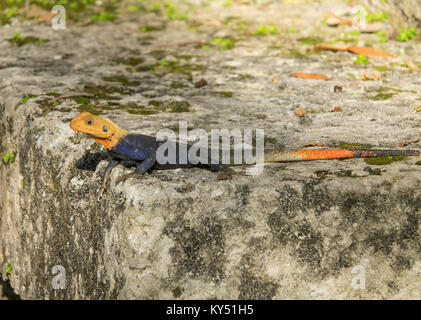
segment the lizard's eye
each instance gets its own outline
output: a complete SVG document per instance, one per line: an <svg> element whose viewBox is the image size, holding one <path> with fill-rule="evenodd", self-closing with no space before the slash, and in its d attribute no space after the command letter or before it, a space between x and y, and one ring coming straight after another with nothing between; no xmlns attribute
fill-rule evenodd
<svg viewBox="0 0 421 320"><path fill-rule="evenodd" d="M108 131L107 127L104 125L103 127L103 131L106 132Z"/></svg>
<svg viewBox="0 0 421 320"><path fill-rule="evenodd" d="M93 120L88 120L87 123L88 125L92 125L93 124Z"/></svg>

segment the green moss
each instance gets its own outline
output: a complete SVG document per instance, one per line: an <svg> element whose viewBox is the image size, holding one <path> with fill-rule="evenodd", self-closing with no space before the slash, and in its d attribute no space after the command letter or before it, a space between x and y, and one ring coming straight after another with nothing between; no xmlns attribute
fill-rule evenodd
<svg viewBox="0 0 421 320"><path fill-rule="evenodd" d="M368 65L369 61L367 57L364 55L357 55L357 56L354 61L354 64L364 66Z"/></svg>
<svg viewBox="0 0 421 320"><path fill-rule="evenodd" d="M232 39L224 37L217 37L212 39L211 43L221 50L226 50L233 49L235 45L235 41Z"/></svg>
<svg viewBox="0 0 421 320"><path fill-rule="evenodd" d="M98 115L102 114L102 112L97 106L91 105L82 105L77 108L80 112L89 112L94 115Z"/></svg>
<svg viewBox="0 0 421 320"><path fill-rule="evenodd" d="M90 98L88 97L74 97L73 100L79 104L89 104L90 102Z"/></svg>
<svg viewBox="0 0 421 320"><path fill-rule="evenodd" d="M399 34L396 39L396 40L404 42L410 41L411 39L417 35L418 35L418 31L416 27L411 27L407 29L405 29L399 28Z"/></svg>
<svg viewBox="0 0 421 320"><path fill-rule="evenodd" d="M101 21L114 21L116 18L116 16L111 12L104 11L97 14L92 15L92 21L98 22Z"/></svg>
<svg viewBox="0 0 421 320"><path fill-rule="evenodd" d="M186 12L183 13L181 12L173 6L171 6L166 8L165 13L168 19L171 20L187 20L188 18L188 13Z"/></svg>
<svg viewBox="0 0 421 320"><path fill-rule="evenodd" d="M5 272L6 270L6 274L11 275L13 272L13 268L11 263L9 262L7 262L6 268Z"/></svg>
<svg viewBox="0 0 421 320"><path fill-rule="evenodd" d="M397 161L401 161L405 159L405 156L403 155L398 155L394 156L384 156L369 158L365 159L365 162L370 165L387 165Z"/></svg>
<svg viewBox="0 0 421 320"><path fill-rule="evenodd" d="M277 139L274 138L269 136L265 136L264 139L264 146L266 147L267 144L274 144L274 145L278 144L278 143Z"/></svg>
<svg viewBox="0 0 421 320"><path fill-rule="evenodd" d="M341 143L340 142L339 147L346 149L369 149L373 148L373 145L368 144L352 143Z"/></svg>
<svg viewBox="0 0 421 320"><path fill-rule="evenodd" d="M247 80L253 80L255 77L253 75L247 74L238 74L240 80L244 81Z"/></svg>
<svg viewBox="0 0 421 320"><path fill-rule="evenodd" d="M15 158L15 154L10 152L6 153L8 154L2 156L3 163L7 165L7 164L12 163L14 162Z"/></svg>
<svg viewBox="0 0 421 320"><path fill-rule="evenodd" d="M379 66L374 66L375 70L378 70L376 71L383 72L389 71L393 70L388 67L383 65L377 65Z"/></svg>
<svg viewBox="0 0 421 320"><path fill-rule="evenodd" d="M155 37L151 35L145 35L147 36L143 36L136 38L140 41L151 41L156 40L156 37Z"/></svg>
<svg viewBox="0 0 421 320"><path fill-rule="evenodd" d="M380 93L374 96L368 97L370 100L378 101L381 100L385 100L390 98L394 96L395 95L397 94L395 93Z"/></svg>
<svg viewBox="0 0 421 320"><path fill-rule="evenodd" d="M287 56L295 58L304 58L308 57L308 55L297 49L293 48L294 49L288 49L287 52Z"/></svg>
<svg viewBox="0 0 421 320"><path fill-rule="evenodd" d="M184 112L188 112L192 111L190 104L186 101L177 101L173 100L161 101L151 100L150 102L149 100L149 105L153 106L155 111L162 112L179 113Z"/></svg>
<svg viewBox="0 0 421 320"><path fill-rule="evenodd" d="M179 62L175 61L171 61L163 59L157 65L153 67L153 71L155 71L159 70L159 66L168 68L163 72L168 73L182 74L189 77L189 79L192 79L192 72L197 71L202 71L206 68L202 65L196 64L180 64Z"/></svg>
<svg viewBox="0 0 421 320"><path fill-rule="evenodd" d="M183 289L179 287L177 287L172 291L173 295L174 298L178 298L182 295L183 291Z"/></svg>
<svg viewBox="0 0 421 320"><path fill-rule="evenodd" d="M309 37L303 37L298 39L299 42L306 45L315 45L320 44L324 42L324 39L318 36L313 36Z"/></svg>
<svg viewBox="0 0 421 320"><path fill-rule="evenodd" d="M266 26L268 25L260 25L256 30L255 34L259 36L274 35L278 33L278 29L276 26L272 25Z"/></svg>
<svg viewBox="0 0 421 320"><path fill-rule="evenodd" d="M214 91L216 92L212 92L216 95L218 95L225 98L229 98L232 97L233 93L234 92L226 91Z"/></svg>
<svg viewBox="0 0 421 320"><path fill-rule="evenodd" d="M174 55L176 58L186 60L190 60L196 56L190 55Z"/></svg>
<svg viewBox="0 0 421 320"><path fill-rule="evenodd" d="M122 99L119 97L111 96L111 94L117 94L115 93L122 95L126 94L130 94L132 92L128 89L124 88L120 88L112 86L108 86L92 84L88 84L84 86L84 91L93 95L95 99L113 100L117 100Z"/></svg>
<svg viewBox="0 0 421 320"><path fill-rule="evenodd" d="M388 16L387 12L383 11L377 11L379 12L369 13L367 14L365 18L368 23L378 22L378 21L382 22L388 19L389 16Z"/></svg>
<svg viewBox="0 0 421 320"><path fill-rule="evenodd" d="M48 96L54 97L58 97L62 94L55 92L50 92L45 94Z"/></svg>
<svg viewBox="0 0 421 320"><path fill-rule="evenodd" d="M144 62L144 58L140 57L129 57L127 58L121 58L113 59L112 61L116 63L126 65L133 66L137 66Z"/></svg>
<svg viewBox="0 0 421 320"><path fill-rule="evenodd" d="M24 104L30 99L37 97L38 96L32 95L26 95L26 96L22 98L22 103Z"/></svg>
<svg viewBox="0 0 421 320"><path fill-rule="evenodd" d="M149 32L161 31L165 29L166 27L165 25L155 26L149 25L144 26L140 27L140 31L144 33Z"/></svg>
<svg viewBox="0 0 421 320"><path fill-rule="evenodd" d="M113 76L109 77L105 77L101 78L105 81L110 82L118 82L124 85L129 86L138 86L140 83L137 81L130 81L126 78L121 76Z"/></svg>
<svg viewBox="0 0 421 320"><path fill-rule="evenodd" d="M23 37L19 32L15 32L17 33L14 33L13 37L6 40L15 45L19 47L20 47L26 44L42 44L49 41L50 40L47 40L35 37L30 36L26 37Z"/></svg>
<svg viewBox="0 0 421 320"><path fill-rule="evenodd" d="M178 83L172 83L170 86L171 88L176 89L184 88L185 86L184 84Z"/></svg>

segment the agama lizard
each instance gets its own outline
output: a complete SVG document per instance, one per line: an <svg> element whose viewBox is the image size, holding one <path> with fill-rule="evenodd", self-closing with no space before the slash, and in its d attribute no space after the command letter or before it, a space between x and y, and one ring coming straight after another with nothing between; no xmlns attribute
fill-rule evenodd
<svg viewBox="0 0 421 320"><path fill-rule="evenodd" d="M156 151L164 141L158 141L155 137L139 134L131 133L121 128L111 121L101 117L93 115L88 112L82 112L70 122L70 126L73 130L88 134L91 137L102 144L106 148L111 159L105 170L103 181L104 189L110 176L111 170L122 161L131 161L135 162L137 166L134 172L118 178L116 184L129 178L142 175L152 168L192 167L196 165L188 161L184 164L179 163L177 158L176 164L161 165L157 162ZM264 157L264 162L282 162L312 160L357 158L383 156L406 155L419 155L421 152L414 150L386 150L364 149L321 149L317 150L305 149L298 149L286 151L273 151L265 152ZM220 164L211 164L210 160L206 165L220 172L219 179L223 179L229 177L236 172L226 165Z"/></svg>

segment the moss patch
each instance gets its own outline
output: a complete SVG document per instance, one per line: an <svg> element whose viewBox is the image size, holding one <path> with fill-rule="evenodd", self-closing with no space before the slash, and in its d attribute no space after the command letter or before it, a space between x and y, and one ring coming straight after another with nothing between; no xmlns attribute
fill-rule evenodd
<svg viewBox="0 0 421 320"><path fill-rule="evenodd" d="M18 32L14 33L14 34L12 38L7 39L10 43L19 47L20 47L26 44L42 44L49 41L49 40L39 38L31 36L25 37L24 37Z"/></svg>
<svg viewBox="0 0 421 320"><path fill-rule="evenodd" d="M305 45L315 45L320 44L324 42L324 39L322 37L314 36L312 37L303 37L298 39L299 42Z"/></svg>
<svg viewBox="0 0 421 320"><path fill-rule="evenodd" d="M379 93L379 94L369 97L367 97L371 100L377 101L382 100L386 100L394 96L395 95L397 94L395 93Z"/></svg>
<svg viewBox="0 0 421 320"><path fill-rule="evenodd" d="M217 91L213 92L215 95L226 98L229 98L233 96L233 92L227 91Z"/></svg>
<svg viewBox="0 0 421 320"><path fill-rule="evenodd" d="M120 76L112 76L110 77L105 77L101 78L105 81L110 82L118 82L124 85L129 86L136 86L140 84L140 82L136 81L131 81L124 77Z"/></svg>
<svg viewBox="0 0 421 320"><path fill-rule="evenodd" d="M384 156L369 158L365 159L365 162L370 165L387 165L397 161L401 161L405 159L405 156L403 155L398 155L394 156Z"/></svg>

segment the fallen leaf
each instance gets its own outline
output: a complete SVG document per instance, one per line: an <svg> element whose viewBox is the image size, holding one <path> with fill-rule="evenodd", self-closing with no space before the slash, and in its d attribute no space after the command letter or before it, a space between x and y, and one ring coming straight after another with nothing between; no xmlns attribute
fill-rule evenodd
<svg viewBox="0 0 421 320"><path fill-rule="evenodd" d="M379 80L381 79L381 75L379 74L368 74L364 73L361 78L363 80Z"/></svg>
<svg viewBox="0 0 421 320"><path fill-rule="evenodd" d="M418 105L414 106L414 111L416 112L420 112L421 110L421 106L416 106Z"/></svg>
<svg viewBox="0 0 421 320"><path fill-rule="evenodd" d="M347 25L352 25L353 23L351 19L347 19L341 18L330 12L329 14L328 12L328 18L326 22L328 26Z"/></svg>
<svg viewBox="0 0 421 320"><path fill-rule="evenodd" d="M308 79L325 80L330 80L332 79L324 75L312 73L293 73L289 76L302 78L304 79Z"/></svg>
<svg viewBox="0 0 421 320"><path fill-rule="evenodd" d="M280 79L276 77L272 79L273 84L274 83L278 83L280 80Z"/></svg>
<svg viewBox="0 0 421 320"><path fill-rule="evenodd" d="M327 45L321 44L323 45L317 45L312 48L316 51L321 50L342 51L346 51L371 57L394 57L394 56L388 53L370 48L364 47L352 47L354 46L348 47L347 47Z"/></svg>
<svg viewBox="0 0 421 320"><path fill-rule="evenodd" d="M40 7L36 6L32 6L32 8L28 11L27 16L28 19L37 18L39 22L40 21L46 21L50 20L58 14L58 11L57 13L53 13L50 11L45 10Z"/></svg>
<svg viewBox="0 0 421 320"><path fill-rule="evenodd" d="M321 147L325 144L318 142L309 142L303 145L305 146L302 147L309 147L316 146Z"/></svg>
<svg viewBox="0 0 421 320"><path fill-rule="evenodd" d="M334 107L334 108L329 111L331 112L343 112L343 109L339 107Z"/></svg>
<svg viewBox="0 0 421 320"><path fill-rule="evenodd" d="M394 57L394 56L388 53L381 51L375 50L371 48L363 47L348 47L347 49L348 51L353 53L367 56L372 57Z"/></svg>
<svg viewBox="0 0 421 320"><path fill-rule="evenodd" d="M347 51L348 49L348 47L338 46L327 45L321 44L323 45L317 45L313 47L313 50L317 51L322 50L341 51Z"/></svg>
<svg viewBox="0 0 421 320"><path fill-rule="evenodd" d="M419 69L412 61L408 60L407 62L406 60L406 63L409 69L415 71L420 71L420 67Z"/></svg>
<svg viewBox="0 0 421 320"><path fill-rule="evenodd" d="M295 112L296 116L301 118L302 117L306 114L306 110L303 108L299 107L295 109Z"/></svg>

